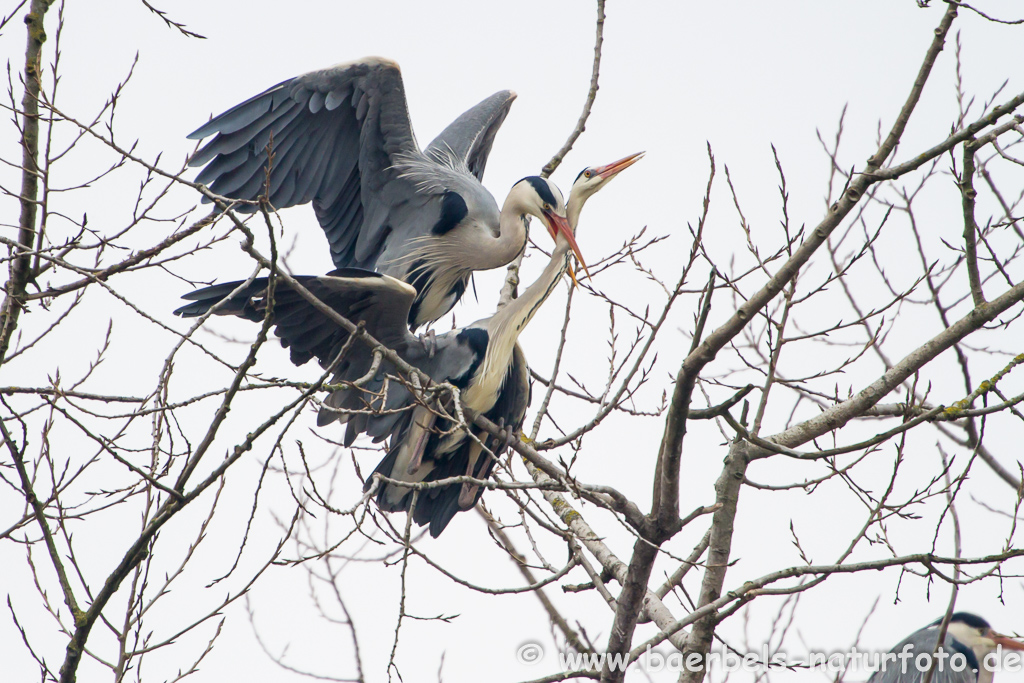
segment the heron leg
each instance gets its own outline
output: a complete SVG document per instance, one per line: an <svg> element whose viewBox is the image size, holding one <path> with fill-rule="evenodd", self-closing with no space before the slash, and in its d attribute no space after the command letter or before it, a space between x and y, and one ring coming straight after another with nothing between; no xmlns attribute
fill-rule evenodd
<svg viewBox="0 0 1024 683"><path fill-rule="evenodd" d="M505 430L505 436L501 439L497 441L498 448L494 452L494 457L499 457L505 453L517 439L515 431L511 426L507 427L506 426L504 417L500 417L496 423L499 429Z"/></svg>
<svg viewBox="0 0 1024 683"><path fill-rule="evenodd" d="M436 352L437 347L435 331L431 327L421 338L424 346L428 353L428 358L433 358Z"/></svg>
<svg viewBox="0 0 1024 683"><path fill-rule="evenodd" d="M406 470L406 475L413 475L421 467L426 444L436 420L436 414L422 407L415 410L411 427L406 437L407 447L411 449L408 463Z"/></svg>
<svg viewBox="0 0 1024 683"><path fill-rule="evenodd" d="M478 485L474 484L463 484L460 493L458 503L459 508L463 510L471 509L475 501L478 488Z"/></svg>
<svg viewBox="0 0 1024 683"><path fill-rule="evenodd" d="M421 466L424 452L424 445L428 434L425 429L417 437L416 441L413 447L413 454L408 466L406 474L410 475L414 474Z"/></svg>
<svg viewBox="0 0 1024 683"><path fill-rule="evenodd" d="M470 483L464 483L461 488L458 500L458 505L461 510L469 510L474 504L478 493L479 485ZM478 459L482 456L487 457L491 455L482 453L482 446L478 443L474 442L471 447L470 454L464 474L469 477L474 477Z"/></svg>

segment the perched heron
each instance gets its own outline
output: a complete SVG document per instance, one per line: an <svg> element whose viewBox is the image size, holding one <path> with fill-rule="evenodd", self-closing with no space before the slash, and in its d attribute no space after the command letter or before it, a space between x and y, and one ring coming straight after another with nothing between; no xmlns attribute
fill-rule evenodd
<svg viewBox="0 0 1024 683"><path fill-rule="evenodd" d="M1024 650L1024 644L995 632L986 620L972 613L956 612L951 617L943 643L936 659L931 660L932 674L932 683L991 683L994 674L992 656L999 647L1010 650ZM923 681L929 657L935 652L942 618L912 634L893 648L878 665L878 670L869 678L869 683L914 683Z"/></svg>
<svg viewBox="0 0 1024 683"><path fill-rule="evenodd" d="M574 183L568 204L568 222L554 222L555 247L541 276L517 298L489 317L432 339L411 334L405 321L417 295L414 287L391 276L357 269L340 269L324 277L303 276L296 279L320 300L354 322L362 321L369 333L438 383L448 382L460 390L460 404L515 432L521 427L530 399L529 369L516 340L567 269L570 252L580 258L573 235L580 211L587 199L642 155L636 154L605 166L584 169ZM473 439L456 430L432 409L417 404L405 386L390 382L385 399L380 399L390 366L384 362L374 377L359 389L343 389L328 395L318 419L320 426L337 420L348 423L344 442L349 446L361 432L379 441L390 436L388 453L374 471L389 478L408 482L428 482L465 474L477 479L487 479L496 461L484 448L499 456L506 444L473 426ZM322 366L329 367L349 335L282 282L274 292L274 321L283 345L291 349L291 360L298 365L316 356ZM215 285L184 296L194 302L175 311L182 316L199 316L234 292L217 312L259 321L265 316L267 279L259 278L243 289L240 282ZM482 493L479 486L469 483L422 490L412 516L419 525L429 524L430 534L437 538L457 512L473 508ZM366 347L351 349L335 369L334 382L351 382L368 374L374 356ZM377 494L378 505L385 511L410 511L412 490L397 484L385 484ZM555 201L555 215L567 213L558 188L547 179L526 178L515 186L509 197L544 184Z"/></svg>
<svg viewBox="0 0 1024 683"><path fill-rule="evenodd" d="M326 235L335 267L375 270L408 283L417 290L407 321L413 330L448 313L464 292L473 271L500 267L511 261L526 245L526 224L522 214L499 212L495 198L480 184L493 141L516 96L512 91L499 91L462 114L421 152L411 125L399 66L390 60L372 57L315 71L287 80L217 116L188 136L193 140L216 136L191 158L190 166L206 166L195 178L220 196L253 201L265 192L272 206L279 209L310 202ZM540 206L525 213L539 218L553 235L556 229L551 211Z"/></svg>

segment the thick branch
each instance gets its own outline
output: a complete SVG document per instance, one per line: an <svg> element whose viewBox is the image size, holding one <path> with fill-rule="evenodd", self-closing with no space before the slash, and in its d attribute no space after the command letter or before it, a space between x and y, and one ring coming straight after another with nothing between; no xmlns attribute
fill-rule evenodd
<svg viewBox="0 0 1024 683"><path fill-rule="evenodd" d="M28 252L33 248L36 226L40 171L38 164L39 148L39 117L38 104L41 85L42 47L45 41L44 18L53 0L33 0L25 20L27 28L27 41L24 78L25 90L22 100L22 176L18 241L25 251L11 260L10 275L6 288L6 295L0 311L0 363L6 358L11 339L18 322L22 305L21 298L25 291L30 271L31 261Z"/></svg>
<svg viewBox="0 0 1024 683"><path fill-rule="evenodd" d="M696 378L703 368L715 358L718 352L734 339L753 317L787 285L863 197L866 190L881 177L876 172L895 149L915 108L925 84L956 14L956 5L949 5L942 18L907 99L886 139L868 162L865 173L856 176L838 201L831 206L827 215L772 277L766 285L747 300L726 323L717 329L684 360L679 376ZM737 443L732 447L716 486L717 502L723 506L714 515L706 572L703 579L698 608L711 604L721 595L731 551L731 542L739 492L749 459L748 446ZM690 652L702 654L709 652L716 622L712 614L696 622L689 641ZM685 671L680 680L686 683L701 683L704 671ZM865 408L877 402L885 394L879 394ZM906 165L906 172L917 167Z"/></svg>
<svg viewBox="0 0 1024 683"><path fill-rule="evenodd" d="M806 421L769 438L772 442L791 448L802 444L830 431L840 428L872 407L909 377L941 353L954 345L1024 299L1024 282L1010 289L990 303L974 309L965 316L906 356L874 382L850 398L826 410Z"/></svg>
<svg viewBox="0 0 1024 683"><path fill-rule="evenodd" d="M971 140L964 145L963 158L963 168L960 186L962 201L964 224L963 234L965 249L965 259L972 298L975 306L982 306L985 302L978 265L977 246L977 240L978 228L975 216L975 208L977 193L973 186L973 179L976 171L974 155L976 148Z"/></svg>

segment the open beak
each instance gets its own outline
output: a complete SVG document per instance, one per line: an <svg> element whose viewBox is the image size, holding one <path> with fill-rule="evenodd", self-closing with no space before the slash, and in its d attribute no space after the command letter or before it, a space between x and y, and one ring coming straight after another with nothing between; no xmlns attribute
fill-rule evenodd
<svg viewBox="0 0 1024 683"><path fill-rule="evenodd" d="M560 233L564 236L577 259L589 278L590 275L577 243L575 237L566 217L557 215L553 212L544 212L548 222L548 227L553 239ZM575 274L570 267L569 271L574 283L577 284Z"/></svg>
<svg viewBox="0 0 1024 683"><path fill-rule="evenodd" d="M1018 641L1006 636L993 632L992 632L989 637L995 643L1005 649L1012 650L1024 651L1024 643Z"/></svg>
<svg viewBox="0 0 1024 683"><path fill-rule="evenodd" d="M645 152L640 152L631 155L607 165L593 168L593 171L599 176L604 179L610 179L633 164L644 156Z"/></svg>

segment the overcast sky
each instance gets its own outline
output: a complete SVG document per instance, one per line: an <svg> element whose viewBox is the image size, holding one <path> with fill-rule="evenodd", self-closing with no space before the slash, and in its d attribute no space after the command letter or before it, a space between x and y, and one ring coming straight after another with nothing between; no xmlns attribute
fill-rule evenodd
<svg viewBox="0 0 1024 683"><path fill-rule="evenodd" d="M920 9L914 0L674 2L613 2L608 3L600 91L585 133L553 177L566 193L579 170L646 149L647 156L589 203L578 235L583 254L596 261L641 228L668 238L646 263L669 281L689 246L687 225L698 219L708 174L707 144L713 148L720 175L727 165L755 236L774 234L780 217L773 144L786 171L793 224L814 226L823 214L829 166L816 132L831 140L844 105L847 109L841 161L858 167L874 151L879 125L887 130L905 98L945 4ZM324 2L232 2L183 0L160 7L206 40L189 39L168 28L139 2L69 3L62 38L62 108L87 119L139 60L117 110L120 138L138 141L138 153L174 171L194 148L184 137L210 117L292 75L369 55L385 56L401 64L416 136L424 145L462 111L499 89L515 89L516 101L494 144L484 182L500 202L515 180L538 171L561 145L578 118L587 91L592 63L595 13L593 2ZM544 614L531 596L487 597L459 588L420 563L410 575L411 612L422 615L459 614L450 624L406 622L400 663L406 681L432 680L444 657L444 680L497 680L520 680L552 672L555 666L521 667L514 660L515 647L527 640L552 643ZM948 588L909 581L894 604L898 571L867 579L836 578L802 599L796 644L831 651L849 645L875 598L880 601L864 646L885 648L942 613ZM251 593L251 604L271 650L289 649L289 660L337 677L350 675L346 632L316 619L300 571L274 568ZM964 87L981 105L1009 78L1000 100L1024 90L1024 41L1018 28L992 25L964 10L953 32L961 32ZM774 568L794 562L786 531L791 517L820 539L854 504L831 511L796 494L744 499L757 512L742 520L743 563ZM398 605L396 568L373 563L346 569L344 591L357 620L369 680L381 680L390 649ZM661 423L655 420L634 431L623 422L585 445L577 473L589 482L610 482L646 501ZM424 544L428 553L486 585L521 585L521 577L493 546L476 514L462 514L439 540ZM234 605L218 645L194 680L306 680L275 668L258 649L241 604ZM942 140L956 116L953 39L943 52L897 158ZM1000 598L997 582L963 588L959 605L987 616L998 630L1024 632L1024 594L1019 579L1009 579ZM321 273L332 268L325 242L309 207L286 212L287 235L296 242L288 263L294 272ZM694 496L683 509L709 504L724 450L721 435L710 425L695 434L688 471ZM721 174L708 235L708 250L725 264L745 241ZM564 304L564 290L555 295L522 338L526 355L541 372L550 361ZM607 310L585 301L571 328L576 368L603 362L604 350L586 342L607 329ZM468 296L454 314L460 325L491 314L504 269L477 277L478 303ZM610 624L608 609L594 593L565 597L557 585L549 591L567 612L588 624ZM654 405L689 341L683 333L693 311L686 310L664 352L649 403ZM189 268L217 268L220 280L246 277L249 268L232 242ZM0 619L1 657L26 681L34 672L8 619ZM639 306L658 289L609 277L594 286ZM24 24L11 22L0 37L13 71L23 68ZM173 677L177 656L195 655L197 640L187 641L151 663L153 680ZM956 202L934 208L935 230L958 236ZM1013 0L980 0L979 5L998 17L1021 18L1024 8ZM109 207L90 206L90 226L117 217L118 192L112 192ZM163 297L167 320L187 286L169 279ZM628 557L630 539L602 517L619 557ZM84 346L95 347L106 321L82 322ZM1002 485L978 471L975 496ZM15 132L9 124L2 141L5 158L14 157ZM838 386L858 389L875 377L838 378ZM544 257L534 256L526 267L525 283L539 271ZM964 550L990 548L1000 541L971 526L985 541ZM685 554L704 528L682 538L676 549ZM831 558L836 550L821 540L814 559ZM13 222L16 206L4 197L4 224ZM277 487L282 514L290 511L287 489ZM279 372L292 372L276 345L263 355L279 354ZM221 531L223 543L238 542L238 528ZM256 462L240 467L240 479L258 474ZM553 546L552 564L564 561L564 547ZM1000 674L999 682L1024 681L1024 674ZM3 186L16 187L16 176L4 170ZM772 473L754 467L751 475L771 479ZM589 633L602 646L608 633ZM166 612L172 622L191 613ZM734 578L760 574L752 567ZM32 588L4 586L10 594ZM145 340L132 353L145 354Z"/></svg>

